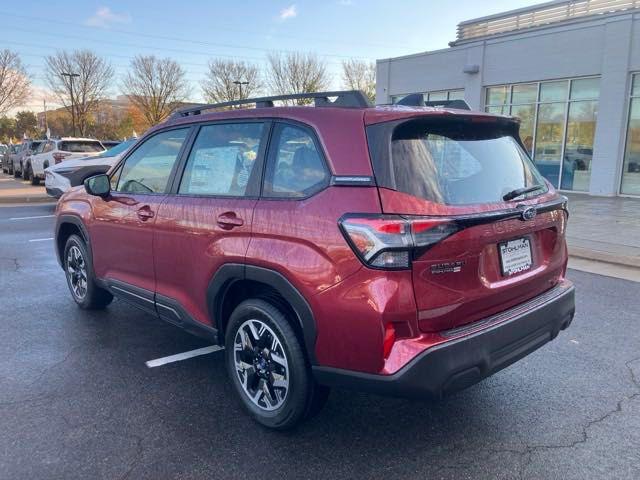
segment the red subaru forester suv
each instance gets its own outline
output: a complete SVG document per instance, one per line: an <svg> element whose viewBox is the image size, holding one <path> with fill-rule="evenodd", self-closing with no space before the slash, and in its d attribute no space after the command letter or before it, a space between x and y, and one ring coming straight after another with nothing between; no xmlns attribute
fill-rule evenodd
<svg viewBox="0 0 640 480"><path fill-rule="evenodd" d="M536 170L521 143L517 119L454 108L459 101L430 107L412 95L399 106L372 107L361 92L329 92L266 98L196 107L176 113L167 122L150 130L108 174L95 176L63 196L57 206L56 247L73 298L81 308L104 308L115 295L164 320L225 346L229 378L248 412L263 425L279 429L291 427L321 408L331 386L350 387L391 395L438 398L471 385L531 353L569 326L574 314L574 287L565 277L567 258L565 238L567 203ZM274 106L274 100L314 101L314 106ZM254 103L256 108L221 108Z"/></svg>

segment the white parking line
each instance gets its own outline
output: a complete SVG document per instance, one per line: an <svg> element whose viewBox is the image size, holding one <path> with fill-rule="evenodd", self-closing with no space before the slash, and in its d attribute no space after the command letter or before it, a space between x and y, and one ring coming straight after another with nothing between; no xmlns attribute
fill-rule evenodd
<svg viewBox="0 0 640 480"><path fill-rule="evenodd" d="M27 240L30 242L34 242L51 241L55 239L52 237L48 238L34 239Z"/></svg>
<svg viewBox="0 0 640 480"><path fill-rule="evenodd" d="M202 348L177 354L152 360L146 362L146 366L149 368L152 368L175 362L180 361L194 357L204 355L218 351L224 349L224 347L216 345L211 346Z"/></svg>
<svg viewBox="0 0 640 480"><path fill-rule="evenodd" d="M50 215L31 216L27 217L19 217L9 218L10 221L27 220L31 219L50 218L54 217L56 215Z"/></svg>

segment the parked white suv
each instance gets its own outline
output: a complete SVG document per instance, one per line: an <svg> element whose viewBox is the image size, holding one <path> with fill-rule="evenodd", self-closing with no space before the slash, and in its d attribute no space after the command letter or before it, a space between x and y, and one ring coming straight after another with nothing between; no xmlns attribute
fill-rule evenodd
<svg viewBox="0 0 640 480"><path fill-rule="evenodd" d="M44 141L42 140L26 140L21 144L19 145L15 155L12 156L12 170L15 178L21 177L26 180L28 177L28 167L31 157L38 149Z"/></svg>
<svg viewBox="0 0 640 480"><path fill-rule="evenodd" d="M50 166L74 159L96 156L106 151L105 147L98 140L85 138L78 138L64 137L60 139L53 139L45 141L31 157L26 168L26 179L30 180L33 185L38 185L41 180L45 179L45 170Z"/></svg>
<svg viewBox="0 0 640 480"><path fill-rule="evenodd" d="M65 161L59 164L48 167L45 171L45 185L47 193L54 198L58 198L71 187L82 185L85 179L98 174L105 173L112 168L137 140L136 138L119 143L114 147L96 156L88 157Z"/></svg>

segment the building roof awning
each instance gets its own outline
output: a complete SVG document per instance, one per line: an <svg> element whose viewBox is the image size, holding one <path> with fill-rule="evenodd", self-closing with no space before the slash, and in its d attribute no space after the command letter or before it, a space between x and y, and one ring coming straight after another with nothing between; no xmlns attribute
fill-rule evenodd
<svg viewBox="0 0 640 480"><path fill-rule="evenodd" d="M458 26L455 44L497 34L532 28L593 15L600 15L634 9L640 9L640 0L556 0L537 5L462 22Z"/></svg>

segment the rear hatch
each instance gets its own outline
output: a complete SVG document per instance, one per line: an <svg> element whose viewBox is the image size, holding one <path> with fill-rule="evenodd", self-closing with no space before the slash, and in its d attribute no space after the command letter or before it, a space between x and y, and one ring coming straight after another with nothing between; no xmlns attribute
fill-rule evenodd
<svg viewBox="0 0 640 480"><path fill-rule="evenodd" d="M405 222L401 229L411 235L406 241L411 247L409 254L420 330L424 332L440 331L462 326L505 310L551 289L563 277L566 266L566 247L564 239L566 220L566 199L552 190L533 166L519 140L518 123L513 119L477 114L443 114L396 119L367 126L368 141L383 211L388 220Z"/></svg>

